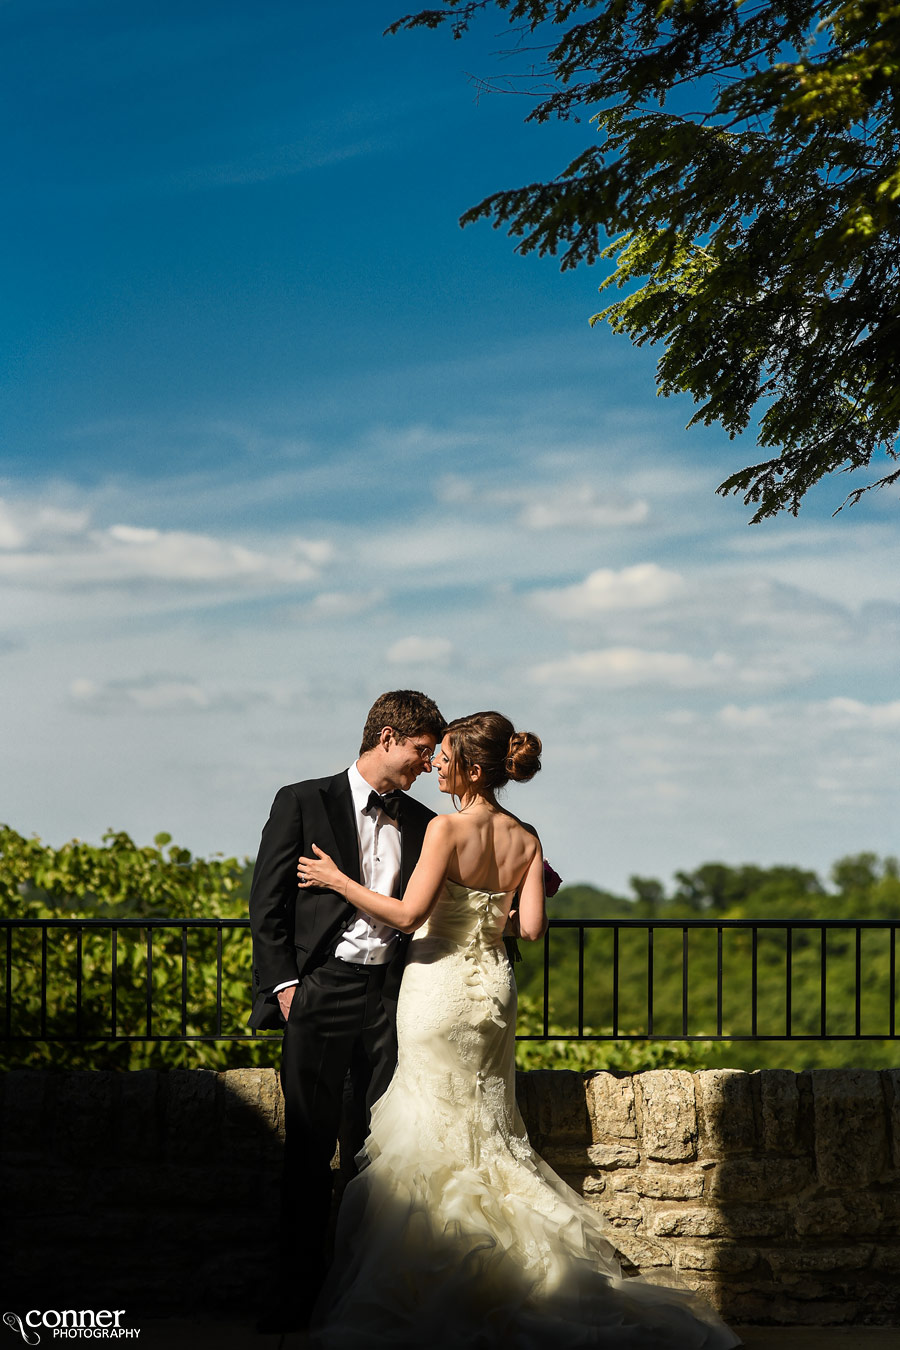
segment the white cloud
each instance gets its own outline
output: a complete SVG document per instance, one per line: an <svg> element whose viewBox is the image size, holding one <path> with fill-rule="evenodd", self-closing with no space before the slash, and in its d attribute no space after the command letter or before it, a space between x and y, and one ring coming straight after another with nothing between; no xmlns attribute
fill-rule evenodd
<svg viewBox="0 0 900 1350"><path fill-rule="evenodd" d="M157 679L143 678L135 680L100 682L85 678L78 678L71 682L70 695L75 705L89 711L106 713L127 711L172 713L176 712L206 710L212 705L210 695L196 683L185 679L167 678Z"/></svg>
<svg viewBox="0 0 900 1350"><path fill-rule="evenodd" d="M9 550L21 548L26 542L25 534L15 519L13 514L8 505L0 498L0 549Z"/></svg>
<svg viewBox="0 0 900 1350"><path fill-rule="evenodd" d="M569 654L531 669L531 679L538 684L582 688L599 687L612 688L654 687L680 689L711 689L724 684L769 687L791 682L799 672L791 661L777 657L761 658L754 662L739 659L731 653L719 651L708 657L683 652L656 650L620 646Z"/></svg>
<svg viewBox="0 0 900 1350"><path fill-rule="evenodd" d="M88 524L88 513L80 510L71 510L50 506L30 506L14 505L0 498L0 549L7 551L20 550L40 541L45 547L53 547L59 540L82 533Z"/></svg>
<svg viewBox="0 0 900 1350"><path fill-rule="evenodd" d="M0 522L0 560L39 569L28 585L5 572L3 629L15 644L3 656L6 703L0 734L17 788L15 827L56 837L95 837L109 823L151 834L165 826L192 848L252 851L276 785L340 768L358 743L360 719L379 690L406 682L427 688L447 714L496 705L545 739L544 771L510 806L535 822L568 879L619 885L631 871L657 875L710 858L826 864L844 851L891 848L898 781L896 680L900 629L885 603L876 614L865 602L887 591L897 549L840 519L783 552L738 553L729 541L746 528L744 512L712 498L709 481L645 439L625 455L611 437L560 438L547 422L510 428L473 416L439 430L361 431L350 445L282 453L263 438L249 476L243 450L236 465L137 482L116 476L89 491L58 481L30 506L10 483ZM371 475L389 473L400 491L373 515ZM433 476L450 464L466 476L440 487L445 507L434 513ZM447 805L423 782L420 794L436 808ZM140 792L127 788L141 763ZM293 539L296 521L312 538Z"/></svg>
<svg viewBox="0 0 900 1350"><path fill-rule="evenodd" d="M391 663L416 665L442 663L448 659L452 652L452 644L445 638L432 638L417 636L409 636L393 643L387 650L387 658Z"/></svg>
<svg viewBox="0 0 900 1350"><path fill-rule="evenodd" d="M900 701L876 704L866 704L847 697L835 697L825 702L820 710L835 724L841 727L865 727L879 729L900 729Z"/></svg>
<svg viewBox="0 0 900 1350"><path fill-rule="evenodd" d="M520 522L529 529L540 530L571 528L605 529L609 527L644 523L649 515L649 506L645 500L621 501L612 496L604 497L587 484L561 488L557 493L541 493L523 506Z"/></svg>
<svg viewBox="0 0 900 1350"><path fill-rule="evenodd" d="M718 719L723 725L738 729L749 729L772 726L772 714L770 709L758 705L745 707L730 704L721 708L716 715Z"/></svg>
<svg viewBox="0 0 900 1350"><path fill-rule="evenodd" d="M185 531L167 531L116 525L105 531L93 531L89 537L95 548L91 558L102 565L93 569L94 578L115 581L126 579L145 579L199 583L241 580L283 582L308 581L316 575L316 568L329 554L328 546L320 541L293 540L283 554L265 554L235 543ZM114 568L104 575L102 564L108 558Z"/></svg>
<svg viewBox="0 0 900 1350"><path fill-rule="evenodd" d="M699 688L720 683L725 678L734 678L735 659L719 652L709 659L699 659L685 653L643 650L634 648L618 647L571 654L559 660L542 664L532 670L532 677L537 683L582 686L626 687L658 685L680 688Z"/></svg>
<svg viewBox="0 0 900 1350"><path fill-rule="evenodd" d="M625 499L614 492L604 492L590 483L575 481L564 483L535 483L526 487L491 487L477 479L448 474L436 484L436 494L439 500L449 505L481 505L505 507L514 512L517 523L527 529L537 531L567 529L603 529L641 524L649 518L649 506L646 500L638 498Z"/></svg>
<svg viewBox="0 0 900 1350"><path fill-rule="evenodd" d="M232 583L274 586L311 581L332 556L333 548L328 540L293 538L285 540L277 551L261 551L237 542L197 532L173 530L119 523L103 528L90 528L88 512L3 504L0 514L0 575L9 581L63 591L74 587L120 586L139 581L201 585Z"/></svg>
<svg viewBox="0 0 900 1350"><path fill-rule="evenodd" d="M607 568L599 569L589 574L583 582L567 587L541 590L534 592L533 601L542 609L559 617L582 618L612 610L656 607L666 603L683 592L686 586L680 574L664 569L653 563L641 563L617 571Z"/></svg>
<svg viewBox="0 0 900 1350"><path fill-rule="evenodd" d="M106 714L116 713L171 714L218 712L242 712L259 703L285 705L286 700L271 689L229 688L185 676L163 675L146 675L137 677L103 681L79 676L70 683L69 694L72 705L84 711Z"/></svg>
<svg viewBox="0 0 900 1350"><path fill-rule="evenodd" d="M384 592L379 590L357 592L349 591L343 592L337 591L323 592L315 596L305 608L303 613L312 617L339 619L374 611L384 601Z"/></svg>

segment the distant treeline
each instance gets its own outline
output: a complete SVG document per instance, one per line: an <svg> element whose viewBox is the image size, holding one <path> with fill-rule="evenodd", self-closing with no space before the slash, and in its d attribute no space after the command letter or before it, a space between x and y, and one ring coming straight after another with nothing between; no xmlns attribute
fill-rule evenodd
<svg viewBox="0 0 900 1350"><path fill-rule="evenodd" d="M705 864L691 872L677 872L670 891L656 879L633 875L628 897L586 885L564 886L547 907L556 918L776 920L900 920L900 866L897 859L866 852L840 859L832 866L827 886L815 871L789 866ZM895 1041L738 1041L651 1044L666 1066L759 1068L774 1067L891 1066L900 1061L900 1044ZM791 940L790 1023L794 1034L818 1035L822 1008L822 941L818 928L796 929ZM785 929L760 929L757 936L757 1033L780 1034L787 1025L787 945ZM826 1027L831 1034L853 1034L856 1014L856 936L853 930L831 930L825 944ZM884 1035L888 1032L892 934L887 928L861 933L860 1017L862 1033ZM722 937L723 1033L737 1036L751 1033L752 936L749 929L724 930ZM653 1025L656 1035L680 1035L682 1016L682 930L654 931ZM714 1034L717 1020L718 934L715 929L689 934L689 1028L692 1034ZM619 1032L639 1032L648 1028L647 930L622 930L619 934ZM585 934L584 1021L596 1031L612 1028L612 932L597 930ZM550 1011L553 1024L561 1030L578 1025L578 932L555 932L550 947ZM635 1057L647 1064L648 1043L521 1046L519 1061L533 1065L557 1062L560 1055L573 1065L632 1069ZM520 1029L539 1030L544 953L522 943L523 960L516 968L520 997Z"/></svg>
<svg viewBox="0 0 900 1350"><path fill-rule="evenodd" d="M246 916L252 860L196 857L163 834L142 848L121 832L108 832L100 847L73 840L57 849L3 826L0 830L0 917L137 919ZM587 884L565 885L547 905L552 918L900 919L900 868L896 859L863 853L835 862L826 885L814 871L788 866L705 864L692 872L678 872L669 892L659 880L634 875L626 897ZM897 1042L683 1043L673 1042L522 1043L518 1059L523 1067L551 1066L634 1068L664 1066L806 1067L843 1064L882 1065L897 1063ZM11 1042L0 1054L0 1065L134 1068L202 1066L216 1069L277 1062L277 1043L69 1043ZM147 961L145 930L119 929L115 1013L117 1032L137 1036L146 1031ZM40 930L17 931L12 942L11 1017L14 1031L35 1033L42 1015ZM155 937L149 979L153 993L153 1034L178 1031L181 1022L182 934L177 928ZM113 1014L110 934L83 934L81 1020L85 1034L107 1032ZM187 1030L195 1036L213 1035L217 979L216 933L209 930L188 937ZM48 1036L70 1036L74 1025L76 936L56 933L48 945L48 978L42 1006ZM681 930L654 935L654 1031L676 1037L682 1024ZM816 929L795 934L792 961L792 1023L796 1031L816 1031L820 1012L820 944ZM222 940L223 1032L242 1032L250 1004L250 945L246 932L226 931ZM646 932L620 933L619 1032L646 1030ZM758 946L759 1030L783 1028L785 1013L785 951L783 930L760 934ZM577 1025L577 934L556 931L551 944L551 1029L561 1034ZM855 938L852 932L829 937L827 993L830 1030L852 1030L855 994ZM596 931L586 934L584 1019L595 1031L612 1027L610 932ZM726 1033L749 1032L749 932L742 930L723 943L723 1002ZM691 1025L706 1035L715 1028L716 933L692 933L690 952ZM890 956L887 932L864 934L863 1031L886 1032L886 995ZM520 994L520 1029L539 1030L543 944L522 944L524 960L515 967Z"/></svg>

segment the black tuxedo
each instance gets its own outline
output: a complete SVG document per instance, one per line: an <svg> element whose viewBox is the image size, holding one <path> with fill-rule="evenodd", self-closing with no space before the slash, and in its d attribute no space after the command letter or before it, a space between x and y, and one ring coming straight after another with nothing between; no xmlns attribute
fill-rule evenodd
<svg viewBox="0 0 900 1350"><path fill-rule="evenodd" d="M299 856L313 856L313 842L331 856L338 867L354 880L360 881L358 838L347 771L331 777L304 781L279 789L262 835L252 883L249 908L254 952L254 1004L248 1025L260 1029L281 1028L284 1024L272 987L299 978L322 963L356 912L342 896L325 888L298 889L297 864ZM418 860L427 823L434 813L411 797L401 794L401 895ZM400 974L406 944L402 939L392 964Z"/></svg>
<svg viewBox="0 0 900 1350"><path fill-rule="evenodd" d="M284 1027L281 1078L285 1101L286 1146L280 1249L292 1267L286 1278L308 1282L310 1298L322 1274L322 1254L332 1187L330 1163L339 1130L343 1165L354 1157L364 1142L370 1108L387 1087L396 1065L396 1001L408 940L401 937L387 966L358 966L334 958L334 947L357 911L342 897L328 888L297 888L297 858L312 855L315 842L346 875L361 881L357 825L347 771L331 777L300 782L279 789L264 828L251 889L250 914L254 954L254 1004L249 1024L256 1028ZM426 827L434 812L402 793L399 821L401 840L401 895L418 860ZM300 978L285 1025L272 987Z"/></svg>

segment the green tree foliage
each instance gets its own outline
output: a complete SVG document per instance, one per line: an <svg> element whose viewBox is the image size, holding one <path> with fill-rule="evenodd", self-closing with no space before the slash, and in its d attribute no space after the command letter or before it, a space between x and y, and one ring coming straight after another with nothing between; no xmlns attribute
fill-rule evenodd
<svg viewBox="0 0 900 1350"><path fill-rule="evenodd" d="M718 491L743 493L755 522L789 508L795 515L806 490L830 472L866 468L874 458L896 459L900 398L896 371L900 349L900 0L846 0L833 6L812 0L449 0L398 21L392 29L449 25L460 38L477 18L499 10L511 26L527 71L492 85L535 94L529 121L590 116L597 135L554 179L494 193L463 216L463 224L487 217L519 239L517 251L559 255L563 269L611 258L615 264L603 283L629 292L596 315L638 344L664 344L656 376L661 394L688 393L700 405L690 422L720 423L734 438L760 413L757 440L766 457L729 475ZM849 495L898 481L899 468Z"/></svg>
<svg viewBox="0 0 900 1350"><path fill-rule="evenodd" d="M560 1039L572 1033L572 1028L550 1023L548 1040L519 1040L516 1049L516 1067L523 1071L542 1069L572 1069L583 1073L601 1069L613 1072L631 1073L660 1068L696 1068L700 1051L693 1043L658 1041L605 1040L601 1042ZM518 1000L517 1035L543 1035L543 1013L541 1001L534 995L520 992ZM586 1027L586 1032L591 1035L594 1028Z"/></svg>
<svg viewBox="0 0 900 1350"><path fill-rule="evenodd" d="M157 835L152 846L139 847L125 833L108 831L100 848L75 839L58 849L0 826L0 916L33 919L100 918L124 923L116 935L115 980L110 930L84 929L80 937L83 975L80 1013L77 1004L76 966L79 937L74 928L51 928L47 935L46 992L41 989L42 937L40 928L16 929L11 943L11 1030L18 1035L37 1036L43 1022L49 1042L9 1042L0 1055L1 1066L123 1068L192 1066L214 1068L273 1063L275 1051L270 1041L254 1040L241 1045L199 1041L171 1044L140 1040L111 1042L90 1039L110 1034L114 1017L117 1036L141 1037L147 1033L147 987L152 1001L151 1035L180 1034L182 981L186 983L185 1032L196 1037L216 1035L216 995L221 977L224 1034L243 1034L250 1005L250 943L243 929L223 929L220 978L216 929L192 930L185 939L179 925L154 930L148 964L148 928L132 922L156 918L245 918L250 875L247 860L195 857L164 834Z"/></svg>
<svg viewBox="0 0 900 1350"><path fill-rule="evenodd" d="M792 1034L818 1036L821 1025L821 930L815 926L819 920L900 919L900 877L897 860L865 852L836 862L828 890L813 871L792 867L708 863L691 872L678 872L670 895L658 880L631 878L633 900L583 885L563 888L547 907L552 918L591 917L617 919L809 920L792 935L790 1015ZM847 1064L881 1066L897 1062L898 1044L887 1041L677 1042L682 1023L683 933L679 927L655 929L653 944L653 1032L672 1041L552 1042L553 1049L526 1042L519 1046L519 1065L544 1068L552 1055L568 1067L745 1067L809 1067ZM623 926L618 935L618 1022L614 1023L612 930L586 930L584 940L583 1026L610 1035L643 1035L648 1030L648 930ZM763 1035L780 1035L785 1030L788 1010L786 929L757 930L757 1031ZM723 1035L751 1034L752 937L749 928L724 929L722 939ZM830 1034L855 1035L856 943L854 930L830 930L826 942L826 1018ZM690 933L688 947L689 1031L703 1038L717 1032L718 933L714 928ZM861 1032L880 1037L889 1030L890 933L879 929L861 933ZM574 1034L578 1026L578 931L554 931L550 945L549 1023L556 1035ZM526 1030L537 1033L542 1027L543 944L521 944L523 961L515 967ZM653 1048L662 1055L658 1066L647 1057Z"/></svg>
<svg viewBox="0 0 900 1350"><path fill-rule="evenodd" d="M101 847L74 840L58 849L0 826L0 918L64 919L99 918L118 923L115 992L115 1032L136 1039L103 1043L113 1021L113 962L109 929L81 932L83 973L80 1016L77 1005L76 960L79 939L74 928L55 929L48 935L46 992L41 990L41 929L17 930L12 941L10 1018L14 1034L36 1036L44 1019L48 1041L12 1041L0 1050L0 1067L64 1067L89 1068L204 1067L216 1069L277 1063L279 1037L167 1043L146 1041L148 983L152 994L151 1035L182 1034L181 993L186 982L185 1031L191 1037L244 1036L251 1000L251 944L244 928L223 929L220 976L216 929L193 930L184 938L180 919L245 918L251 871L247 859L194 857L164 834L142 848L122 832L108 832ZM681 1042L682 931L657 929L654 939L654 1031L661 1041L624 1039L647 1031L647 929L622 927L619 936L618 1038L593 1043L562 1039L578 1034L578 930L555 931L550 946L549 1041L520 1041L516 1054L519 1068L564 1067L623 1071L722 1064L743 1067L895 1063L897 1044ZM659 880L634 877L627 897L584 884L563 887L547 906L554 918L670 919L875 918L900 921L900 871L897 860L864 853L836 862L828 890L812 871L791 867L730 866L713 862L677 875L670 894ZM613 1037L612 932L595 929L585 937L583 1029ZM820 1015L820 932L812 926L794 935L792 962L792 1027L816 1034ZM708 1037L716 1027L717 947L715 929L691 934L689 959L690 1015L692 1032ZM738 929L723 940L723 1010L725 1035L749 1032L750 933ZM782 1031L786 1014L784 929L758 935L759 1031ZM827 942L829 1029L853 1033L856 969L855 938L851 933L833 933ZM862 1030L880 1033L885 1021L890 956L887 935L881 931L863 934ZM520 1033L543 1032L543 943L523 942L517 970ZM154 930L152 959L148 968L146 919L172 918L173 926ZM220 977L223 1012L221 1030L215 1012Z"/></svg>

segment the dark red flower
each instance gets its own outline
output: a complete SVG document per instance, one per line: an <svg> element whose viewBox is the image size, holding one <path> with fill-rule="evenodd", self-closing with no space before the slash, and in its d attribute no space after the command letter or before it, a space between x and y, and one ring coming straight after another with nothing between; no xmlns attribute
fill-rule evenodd
<svg viewBox="0 0 900 1350"><path fill-rule="evenodd" d="M543 863L544 873L545 894L549 898L555 896L559 889L562 883L562 879L559 875L545 859Z"/></svg>

